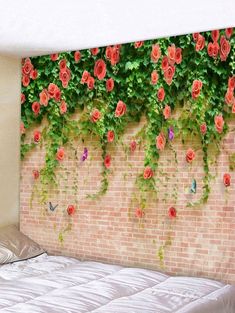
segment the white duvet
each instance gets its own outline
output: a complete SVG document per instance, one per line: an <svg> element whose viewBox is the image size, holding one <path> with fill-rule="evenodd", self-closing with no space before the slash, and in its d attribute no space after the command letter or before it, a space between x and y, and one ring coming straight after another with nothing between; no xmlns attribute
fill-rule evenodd
<svg viewBox="0 0 235 313"><path fill-rule="evenodd" d="M137 268L124 268L120 266L110 265L93 262L81 262L72 258L48 256L44 254L36 258L11 264L0 266L0 312L5 313L9 312L20 313L81 313L85 312L102 313L163 313L167 312L178 313L235 313L235 287L206 279L183 277L170 277L161 273Z"/></svg>

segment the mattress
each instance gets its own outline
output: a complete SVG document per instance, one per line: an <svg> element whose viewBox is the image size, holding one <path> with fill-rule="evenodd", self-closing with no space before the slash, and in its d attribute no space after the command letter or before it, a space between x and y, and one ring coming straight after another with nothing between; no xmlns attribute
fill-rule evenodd
<svg viewBox="0 0 235 313"><path fill-rule="evenodd" d="M171 277L158 272L137 268L127 268L115 265L111 265L94 262L83 262L70 258L58 256L50 256L44 254L33 259L0 266L0 312L29 313L83 313L87 312L100 313L170 313L235 313L235 287L211 280L199 278L185 277Z"/></svg>

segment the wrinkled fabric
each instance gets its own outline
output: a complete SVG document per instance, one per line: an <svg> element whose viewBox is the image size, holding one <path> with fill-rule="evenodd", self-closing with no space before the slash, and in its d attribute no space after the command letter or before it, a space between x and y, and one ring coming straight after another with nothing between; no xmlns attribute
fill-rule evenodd
<svg viewBox="0 0 235 313"><path fill-rule="evenodd" d="M186 277L171 277L161 273L144 269L134 268L125 268L120 266L104 264L95 262L83 262L70 258L44 254L33 259L0 266L0 313L83 313L87 312L98 313L211 313L235 313L235 286L225 285L219 282L207 279Z"/></svg>

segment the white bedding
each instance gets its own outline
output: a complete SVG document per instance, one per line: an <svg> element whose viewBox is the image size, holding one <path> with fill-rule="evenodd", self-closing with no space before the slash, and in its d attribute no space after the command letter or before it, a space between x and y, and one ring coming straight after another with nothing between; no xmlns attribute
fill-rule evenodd
<svg viewBox="0 0 235 313"><path fill-rule="evenodd" d="M93 262L81 262L71 258L50 256L44 254L36 258L11 264L0 266L0 312L23 313L81 313L85 312L100 313L190 313L235 313L235 286L226 285L212 280L198 278L180 277L170 277L161 273L137 268L124 268L120 266L110 265Z"/></svg>

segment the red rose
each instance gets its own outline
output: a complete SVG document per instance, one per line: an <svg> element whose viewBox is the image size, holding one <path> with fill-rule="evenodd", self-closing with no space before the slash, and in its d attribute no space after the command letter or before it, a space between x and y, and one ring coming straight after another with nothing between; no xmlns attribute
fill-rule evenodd
<svg viewBox="0 0 235 313"><path fill-rule="evenodd" d="M194 80L192 86L192 98L195 99L200 95L200 93L202 86L202 82L199 80Z"/></svg>
<svg viewBox="0 0 235 313"><path fill-rule="evenodd" d="M23 75L29 76L31 71L33 70L33 66L31 62L30 58L26 58L24 64L22 68L22 71Z"/></svg>
<svg viewBox="0 0 235 313"><path fill-rule="evenodd" d="M50 83L48 86L48 93L50 98L54 98L55 96L55 94L58 90L59 89L57 85L53 83Z"/></svg>
<svg viewBox="0 0 235 313"><path fill-rule="evenodd" d="M144 42L145 41L138 41L134 43L134 47L137 49L143 46Z"/></svg>
<svg viewBox="0 0 235 313"><path fill-rule="evenodd" d="M118 47L116 46L114 46L111 51L111 55L110 60L112 66L116 65L119 62L120 58L120 51Z"/></svg>
<svg viewBox="0 0 235 313"><path fill-rule="evenodd" d="M40 110L40 103L38 102L33 102L32 107L32 111L33 111L35 116L37 116L39 114Z"/></svg>
<svg viewBox="0 0 235 313"><path fill-rule="evenodd" d="M101 80L105 77L106 73L106 66L105 62L101 59L100 59L96 61L94 68L94 76L95 76L100 80Z"/></svg>
<svg viewBox="0 0 235 313"><path fill-rule="evenodd" d="M193 35L193 40L196 42L198 40L199 34L200 33L193 33L192 37Z"/></svg>
<svg viewBox="0 0 235 313"><path fill-rule="evenodd" d="M105 51L106 57L109 61L110 60L111 60L112 51L112 47L111 46L107 46L106 49L106 53Z"/></svg>
<svg viewBox="0 0 235 313"><path fill-rule="evenodd" d="M225 187L229 187L231 184L231 175L229 173L225 173L223 177L223 182Z"/></svg>
<svg viewBox="0 0 235 313"><path fill-rule="evenodd" d="M216 129L218 133L222 133L223 131L224 124L224 120L222 115L217 115L219 116L215 116L214 120Z"/></svg>
<svg viewBox="0 0 235 313"><path fill-rule="evenodd" d="M166 56L165 55L162 59L162 64L161 64L163 72L164 71L166 71L168 67L169 63L168 61L168 57Z"/></svg>
<svg viewBox="0 0 235 313"><path fill-rule="evenodd" d="M31 71L30 74L30 78L34 80L37 79L38 75L38 73L36 69L35 69Z"/></svg>
<svg viewBox="0 0 235 313"><path fill-rule="evenodd" d="M203 37L200 33L198 36L197 42L196 40L196 45L195 47L196 51L200 51L203 50L203 49L205 45L205 40L204 35Z"/></svg>
<svg viewBox="0 0 235 313"><path fill-rule="evenodd" d="M112 132L111 130L107 132L107 141L109 142L113 142L115 138L115 134L113 130Z"/></svg>
<svg viewBox="0 0 235 313"><path fill-rule="evenodd" d="M21 120L20 127L20 131L21 135L25 134L25 130L26 132L24 124Z"/></svg>
<svg viewBox="0 0 235 313"><path fill-rule="evenodd" d="M50 57L52 61L56 61L58 58L58 53L54 53L56 54L51 54Z"/></svg>
<svg viewBox="0 0 235 313"><path fill-rule="evenodd" d="M200 130L202 135L205 135L207 131L207 127L206 123L204 123L200 125Z"/></svg>
<svg viewBox="0 0 235 313"><path fill-rule="evenodd" d="M30 80L29 76L23 75L22 78L22 83L24 87L27 87L29 85L30 81Z"/></svg>
<svg viewBox="0 0 235 313"><path fill-rule="evenodd" d="M171 107L168 105L167 104L163 110L163 114L166 120L167 119L170 117L171 113Z"/></svg>
<svg viewBox="0 0 235 313"><path fill-rule="evenodd" d="M176 48L174 44L171 44L173 45L169 46L167 52L168 50L168 60L169 64L174 65L175 61L176 53Z"/></svg>
<svg viewBox="0 0 235 313"><path fill-rule="evenodd" d="M159 59L161 56L161 52L159 44L154 44L153 46L152 44L151 58L152 62L156 63Z"/></svg>
<svg viewBox="0 0 235 313"><path fill-rule="evenodd" d="M126 105L123 101L119 100L116 107L115 113L115 117L119 117L123 116L126 112Z"/></svg>
<svg viewBox="0 0 235 313"><path fill-rule="evenodd" d="M229 77L228 82L228 88L232 90L234 90L235 88L235 76L231 77Z"/></svg>
<svg viewBox="0 0 235 313"><path fill-rule="evenodd" d="M75 51L74 53L74 57L75 63L78 63L79 62L81 58L81 54L80 51Z"/></svg>
<svg viewBox="0 0 235 313"><path fill-rule="evenodd" d="M41 93L39 94L40 100L40 104L44 106L47 106L48 104L49 99L49 95L46 89L43 89Z"/></svg>
<svg viewBox="0 0 235 313"><path fill-rule="evenodd" d="M35 130L33 136L35 144L36 143L40 142L41 138L41 132L37 130Z"/></svg>
<svg viewBox="0 0 235 313"><path fill-rule="evenodd" d="M71 216L75 214L75 206L73 205L69 205L67 208L67 213L70 217Z"/></svg>
<svg viewBox="0 0 235 313"><path fill-rule="evenodd" d="M89 77L87 81L87 86L89 90L92 90L94 87L95 81L94 77L90 76Z"/></svg>
<svg viewBox="0 0 235 313"><path fill-rule="evenodd" d="M137 218L143 218L145 214L143 210L144 209L138 208L137 208L135 212L136 219Z"/></svg>
<svg viewBox="0 0 235 313"><path fill-rule="evenodd" d="M63 147L59 147L61 148L58 148L56 155L56 159L59 161L63 161L63 160L65 156L64 148Z"/></svg>
<svg viewBox="0 0 235 313"><path fill-rule="evenodd" d="M106 155L104 161L104 165L107 169L110 168L111 164L111 156L110 155Z"/></svg>
<svg viewBox="0 0 235 313"><path fill-rule="evenodd" d="M231 105L233 104L234 100L233 89L229 89L228 87L226 94L225 95L225 100L226 104Z"/></svg>
<svg viewBox="0 0 235 313"><path fill-rule="evenodd" d="M111 92L113 90L114 86L114 80L111 78L109 78L106 82L106 88L107 92Z"/></svg>
<svg viewBox="0 0 235 313"><path fill-rule="evenodd" d="M215 42L211 43L211 41L208 45L207 49L208 55L214 58L216 58L218 54L219 50L219 46L218 42Z"/></svg>
<svg viewBox="0 0 235 313"><path fill-rule="evenodd" d="M97 109L96 108L92 111L91 116L91 118L92 122L96 123L99 119L100 121L101 116L101 112Z"/></svg>
<svg viewBox="0 0 235 313"><path fill-rule="evenodd" d="M189 148L187 151L186 156L186 160L188 163L192 163L192 162L195 158L195 153L193 149Z"/></svg>
<svg viewBox="0 0 235 313"><path fill-rule="evenodd" d="M157 84L159 76L158 75L157 71L155 70L153 70L151 74L151 84L153 85Z"/></svg>
<svg viewBox="0 0 235 313"><path fill-rule="evenodd" d="M175 56L175 60L176 64L180 64L182 61L182 49L180 48L176 48Z"/></svg>
<svg viewBox="0 0 235 313"><path fill-rule="evenodd" d="M226 36L221 36L220 41L220 57L221 61L226 61L227 58L230 52L230 47L231 49L229 41L224 37Z"/></svg>
<svg viewBox="0 0 235 313"><path fill-rule="evenodd" d="M60 71L62 72L66 71L67 67L67 63L66 59L62 59L59 63Z"/></svg>
<svg viewBox="0 0 235 313"><path fill-rule="evenodd" d="M226 28L225 33L225 34L228 39L232 36L233 32L233 28Z"/></svg>
<svg viewBox="0 0 235 313"><path fill-rule="evenodd" d="M87 83L89 76L90 78L90 73L89 72L85 70L82 75L81 82L82 84Z"/></svg>
<svg viewBox="0 0 235 313"><path fill-rule="evenodd" d="M24 94L22 92L21 95L21 104L23 104L25 102L26 98Z"/></svg>
<svg viewBox="0 0 235 313"><path fill-rule="evenodd" d="M214 30L212 31L211 32L211 36L214 42L217 42L219 38L219 30Z"/></svg>
<svg viewBox="0 0 235 313"><path fill-rule="evenodd" d="M35 180L39 178L39 174L40 175L38 170L34 170L32 171L33 177Z"/></svg>
<svg viewBox="0 0 235 313"><path fill-rule="evenodd" d="M150 179L153 177L153 171L150 166L146 166L148 167L145 167L144 171L143 176L145 180Z"/></svg>
<svg viewBox="0 0 235 313"><path fill-rule="evenodd" d="M156 145L157 149L161 150L160 151L164 150L166 142L166 139L163 133L160 133L156 138Z"/></svg>
<svg viewBox="0 0 235 313"><path fill-rule="evenodd" d="M169 218L173 219L176 218L177 214L177 212L175 208L174 207L170 207L168 211L168 214Z"/></svg>
<svg viewBox="0 0 235 313"><path fill-rule="evenodd" d="M99 53L99 48L91 48L90 50L92 55L95 56Z"/></svg>
<svg viewBox="0 0 235 313"><path fill-rule="evenodd" d="M158 91L157 95L158 99L158 100L162 102L164 100L165 96L165 92L163 87L161 87Z"/></svg>
<svg viewBox="0 0 235 313"><path fill-rule="evenodd" d="M171 65L170 64L165 72L164 70L164 76L165 80L168 85L171 85L175 72L175 66Z"/></svg>
<svg viewBox="0 0 235 313"><path fill-rule="evenodd" d="M59 77L62 83L62 86L65 88L67 88L69 82L71 77L71 73L69 69L67 68L66 67L65 71L60 71L60 73Z"/></svg>
<svg viewBox="0 0 235 313"><path fill-rule="evenodd" d="M136 150L137 144L135 140L133 140L132 142L131 140L130 147L131 152L134 152Z"/></svg>
<svg viewBox="0 0 235 313"><path fill-rule="evenodd" d="M67 105L65 101L63 99L60 104L60 112L61 114L65 114L67 111Z"/></svg>

